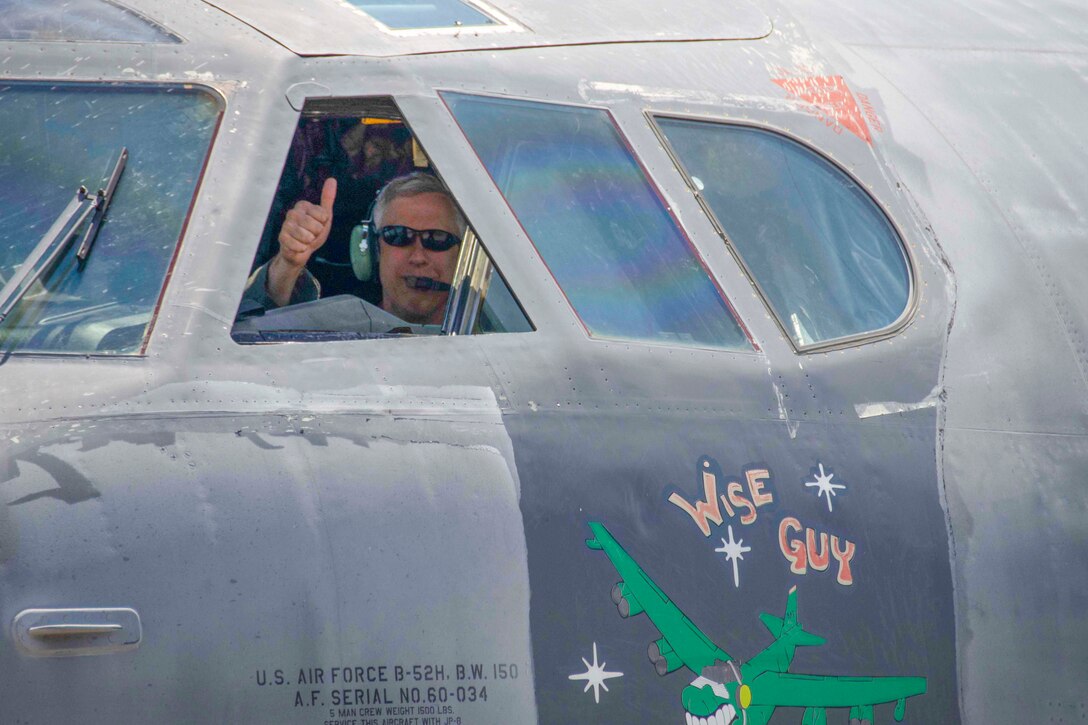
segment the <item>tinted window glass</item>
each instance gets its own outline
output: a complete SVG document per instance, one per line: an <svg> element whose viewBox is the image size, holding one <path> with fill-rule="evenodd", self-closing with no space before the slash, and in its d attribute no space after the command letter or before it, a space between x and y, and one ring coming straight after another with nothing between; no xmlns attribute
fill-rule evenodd
<svg viewBox="0 0 1088 725"><path fill-rule="evenodd" d="M685 346L737 349L751 347L720 292L629 150L607 112L603 110L447 93L442 94L469 140L591 335L603 338L656 341Z"/></svg>
<svg viewBox="0 0 1088 725"><path fill-rule="evenodd" d="M865 192L842 171L796 142L766 131L708 122L660 118L656 120L695 186L796 345L803 346L887 328L904 312L910 296L910 276L904 251L890 222Z"/></svg>
<svg viewBox="0 0 1088 725"><path fill-rule="evenodd" d="M495 24L495 21L478 10L459 0L347 0L391 29L416 29L467 26L479 26Z"/></svg>
<svg viewBox="0 0 1088 725"><path fill-rule="evenodd" d="M110 41L152 43L180 43L178 38L149 20L126 8L101 0L0 0L0 39L40 41Z"/></svg>
<svg viewBox="0 0 1088 725"><path fill-rule="evenodd" d="M121 147L128 147L129 159L92 251L82 269L77 262L72 248L0 325L0 347L10 350L122 353L138 352L164 283L220 113L219 103L212 95L193 89L70 85L0 84L0 255L0 285L9 280L83 184L93 192L103 186Z"/></svg>

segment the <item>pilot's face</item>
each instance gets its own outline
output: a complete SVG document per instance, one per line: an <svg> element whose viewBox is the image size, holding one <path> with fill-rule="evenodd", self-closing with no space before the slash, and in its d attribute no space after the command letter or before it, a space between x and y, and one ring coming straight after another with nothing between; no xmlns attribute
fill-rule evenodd
<svg viewBox="0 0 1088 725"><path fill-rule="evenodd" d="M426 250L417 236L406 247L395 247L381 241L379 276L382 287L382 308L408 322L415 324L438 324L442 323L449 292L419 289L414 286L417 278L424 277L450 284L456 267L459 244L444 252ZM384 226L402 225L418 230L436 229L448 232L459 238L455 209L449 199L442 193L425 193L395 198L386 208L380 224Z"/></svg>

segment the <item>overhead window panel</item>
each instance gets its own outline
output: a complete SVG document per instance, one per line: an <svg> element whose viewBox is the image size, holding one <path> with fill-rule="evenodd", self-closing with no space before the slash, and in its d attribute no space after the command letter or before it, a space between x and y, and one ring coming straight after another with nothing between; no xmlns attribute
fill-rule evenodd
<svg viewBox="0 0 1088 725"><path fill-rule="evenodd" d="M104 0L0 0L0 39L18 41L89 41L147 43L179 43L180 39L157 24L127 8Z"/></svg>
<svg viewBox="0 0 1088 725"><path fill-rule="evenodd" d="M743 126L657 116L656 121L694 189L723 232L794 344L799 348L864 337L890 328L907 312L911 294L911 276L904 247L884 212L852 178L816 153L779 134Z"/></svg>
<svg viewBox="0 0 1088 725"><path fill-rule="evenodd" d="M353 5L370 15L389 28L396 30L459 27L473 27L493 25L497 22L481 11L459 0L347 0Z"/></svg>
<svg viewBox="0 0 1088 725"><path fill-rule="evenodd" d="M591 336L606 339L647 341L680 346L725 349L751 349L751 344L725 298L628 147L606 110L454 93L441 94L464 133Z"/></svg>

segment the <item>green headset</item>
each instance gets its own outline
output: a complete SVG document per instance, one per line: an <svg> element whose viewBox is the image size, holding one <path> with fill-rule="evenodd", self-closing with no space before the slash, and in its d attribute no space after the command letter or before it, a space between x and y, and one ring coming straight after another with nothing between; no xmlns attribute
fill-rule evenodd
<svg viewBox="0 0 1088 725"><path fill-rule="evenodd" d="M349 246L349 254L351 266L355 277L359 280L365 282L377 279L380 245L373 219L377 199L371 203L365 218L353 227L350 237Z"/></svg>

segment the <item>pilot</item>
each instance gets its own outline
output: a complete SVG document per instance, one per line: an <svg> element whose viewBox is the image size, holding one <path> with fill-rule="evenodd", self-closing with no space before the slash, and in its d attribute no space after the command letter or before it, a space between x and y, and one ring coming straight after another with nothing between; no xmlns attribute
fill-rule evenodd
<svg viewBox="0 0 1088 725"><path fill-rule="evenodd" d="M378 193L373 210L373 224L380 247L378 271L382 291L381 308L407 322L414 324L441 324L466 222L442 183L433 174L414 172L392 180ZM332 211L338 183L331 177L324 182L319 205L304 201L298 201L287 214L278 237L279 250L268 263L257 269L248 282L245 297L268 309L315 300L320 297L320 284L306 269L307 260L327 241L333 222Z"/></svg>

